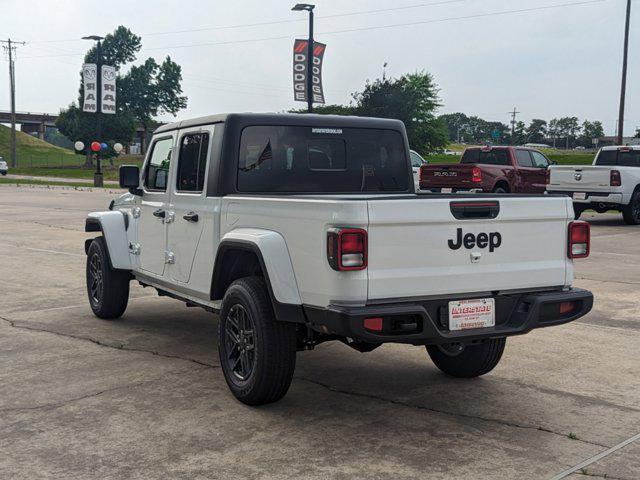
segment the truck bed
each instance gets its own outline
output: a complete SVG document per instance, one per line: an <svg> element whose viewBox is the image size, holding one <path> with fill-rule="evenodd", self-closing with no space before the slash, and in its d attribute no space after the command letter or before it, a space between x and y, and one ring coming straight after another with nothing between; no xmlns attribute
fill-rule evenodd
<svg viewBox="0 0 640 480"><path fill-rule="evenodd" d="M571 213L570 200L564 196L468 194L452 195L423 194L417 195L331 195L296 196L233 195L222 198L221 238L228 231L239 228L263 228L280 232L287 245L303 304L323 307L330 305L365 305L370 302L429 297L524 289L559 288L570 284L573 275L571 262L567 259L566 244L567 227ZM331 269L327 261L326 248L327 230L334 227L362 228L368 231L368 269L339 273Z"/></svg>

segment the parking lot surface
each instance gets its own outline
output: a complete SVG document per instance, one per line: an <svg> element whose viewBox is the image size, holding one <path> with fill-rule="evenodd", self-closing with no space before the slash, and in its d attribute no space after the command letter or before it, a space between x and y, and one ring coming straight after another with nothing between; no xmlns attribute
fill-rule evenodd
<svg viewBox="0 0 640 480"><path fill-rule="evenodd" d="M503 360L492 373L474 380L456 380L442 375L430 361L423 347L388 345L363 355L340 343L328 343L300 354L290 393L279 403L251 409L235 400L227 388L218 364L216 316L132 284L130 307L120 321L102 321L93 316L86 299L84 264L84 217L88 211L105 209L116 193L85 189L0 186L0 478L22 479L45 478L296 478L380 479L441 478L550 478L640 434L640 228L624 225L620 215L584 215L592 224L592 252L589 259L576 261L576 286L592 290L596 298L593 312L576 322L509 339ZM602 477L620 479L640 479L640 440L633 441L570 475L566 478Z"/></svg>

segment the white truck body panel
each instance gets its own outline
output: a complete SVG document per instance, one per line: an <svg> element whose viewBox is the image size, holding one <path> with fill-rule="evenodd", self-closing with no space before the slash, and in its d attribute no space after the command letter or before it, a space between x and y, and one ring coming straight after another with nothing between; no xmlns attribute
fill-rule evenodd
<svg viewBox="0 0 640 480"><path fill-rule="evenodd" d="M500 213L496 219L458 220L452 217L450 210L450 199L424 197L420 199L369 200L369 215L368 238L369 244L368 301L393 298L459 294L463 292L480 292L570 285L573 276L572 263L567 259L566 240L570 202L567 198L542 198L538 197L504 198L498 196L492 199L500 202ZM456 250L449 249L448 240L456 238L458 227L466 234L500 232L502 244L491 253L488 248L460 248ZM472 254L477 263L471 263Z"/></svg>
<svg viewBox="0 0 640 480"><path fill-rule="evenodd" d="M122 212L118 211L106 211L104 212L92 212L87 215L87 218L94 219L100 222L111 260L111 264L114 269L132 270L134 266L131 261L128 244L129 245L128 232L125 225L125 220Z"/></svg>
<svg viewBox="0 0 640 480"><path fill-rule="evenodd" d="M582 192L589 193L588 198L574 198L572 202L582 204L597 203L601 202L626 205L630 203L634 191L640 184L640 167L617 165L604 165L598 164L598 158L602 152L618 151L621 147L603 147L595 157L592 165L565 165L561 166L553 165L549 167L550 173L547 191L556 192L580 193ZM620 172L621 186L611 186L611 170ZM640 147L622 147L632 151L640 150Z"/></svg>

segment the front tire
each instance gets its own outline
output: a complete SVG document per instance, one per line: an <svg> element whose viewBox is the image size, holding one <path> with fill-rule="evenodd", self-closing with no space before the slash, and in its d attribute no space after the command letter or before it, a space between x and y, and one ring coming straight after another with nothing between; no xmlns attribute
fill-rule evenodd
<svg viewBox="0 0 640 480"><path fill-rule="evenodd" d="M442 345L430 345L426 347L428 354L436 366L447 375L459 378L472 378L480 376L490 372L499 362L502 356L506 342L506 338L501 338L493 339L474 345L458 345L454 344Z"/></svg>
<svg viewBox="0 0 640 480"><path fill-rule="evenodd" d="M630 203L622 209L623 218L626 224L631 225L640 225L640 189L636 189L633 194Z"/></svg>
<svg viewBox="0 0 640 480"><path fill-rule="evenodd" d="M121 317L128 305L130 274L126 271L113 270L110 266L106 245L103 237L97 237L91 243L87 252L86 276L87 291L91 308L96 316L103 319L113 319Z"/></svg>
<svg viewBox="0 0 640 480"><path fill-rule="evenodd" d="M261 277L247 277L234 281L226 292L221 306L218 337L218 346L220 361L226 381L235 398L248 405L259 405L271 403L279 400L286 394L292 381L296 359L296 330L294 324L279 321L275 318L265 282Z"/></svg>

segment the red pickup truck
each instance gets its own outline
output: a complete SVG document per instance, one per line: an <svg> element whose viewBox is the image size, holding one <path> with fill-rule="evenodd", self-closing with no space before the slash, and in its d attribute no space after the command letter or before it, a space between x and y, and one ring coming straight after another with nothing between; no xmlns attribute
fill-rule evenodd
<svg viewBox="0 0 640 480"><path fill-rule="evenodd" d="M420 190L443 193L465 191L475 191L501 193L543 193L546 189L549 161L542 153L534 149L523 147L496 146L492 147L473 147L467 148L462 156L459 164L431 164L420 166Z"/></svg>

